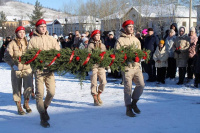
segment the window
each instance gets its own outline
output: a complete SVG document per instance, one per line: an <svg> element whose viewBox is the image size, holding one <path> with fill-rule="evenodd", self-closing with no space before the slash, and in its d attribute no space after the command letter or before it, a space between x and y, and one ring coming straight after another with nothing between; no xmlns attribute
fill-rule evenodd
<svg viewBox="0 0 200 133"><path fill-rule="evenodd" d="M193 22L193 27L196 27L197 26L197 22Z"/></svg>
<svg viewBox="0 0 200 133"><path fill-rule="evenodd" d="M186 27L186 22L184 22L186 21L182 22L182 26Z"/></svg>

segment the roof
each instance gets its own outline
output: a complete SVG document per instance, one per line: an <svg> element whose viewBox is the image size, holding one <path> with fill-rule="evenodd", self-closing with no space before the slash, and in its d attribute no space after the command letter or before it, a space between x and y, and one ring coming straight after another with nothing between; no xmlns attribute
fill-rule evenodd
<svg viewBox="0 0 200 133"><path fill-rule="evenodd" d="M123 18L125 14L126 14L130 11L134 9L141 14L142 17L173 17L171 16L180 17L189 17L189 8L185 6L170 4L166 5L164 4L162 5L148 5L136 6L130 7L126 9L120 11L105 17L101 20L110 19L119 19ZM197 11L193 9L192 12L192 17L197 17Z"/></svg>
<svg viewBox="0 0 200 133"><path fill-rule="evenodd" d="M96 18L92 16L71 16L73 17L68 17L64 19L67 21L67 24L80 23L96 23L100 22L100 19L98 18Z"/></svg>

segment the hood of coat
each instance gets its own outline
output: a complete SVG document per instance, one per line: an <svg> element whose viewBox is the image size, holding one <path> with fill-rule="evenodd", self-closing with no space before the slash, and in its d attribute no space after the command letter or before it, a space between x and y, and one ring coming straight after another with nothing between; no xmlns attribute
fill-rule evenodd
<svg viewBox="0 0 200 133"><path fill-rule="evenodd" d="M170 27L171 30L173 25L175 28L175 32L178 33L177 23L172 23Z"/></svg>
<svg viewBox="0 0 200 133"><path fill-rule="evenodd" d="M185 28L186 27L182 26L179 28L179 33L182 28L183 30L184 28L184 32L183 35L178 34L180 35L178 36L181 37L185 38L187 35L185 32Z"/></svg>

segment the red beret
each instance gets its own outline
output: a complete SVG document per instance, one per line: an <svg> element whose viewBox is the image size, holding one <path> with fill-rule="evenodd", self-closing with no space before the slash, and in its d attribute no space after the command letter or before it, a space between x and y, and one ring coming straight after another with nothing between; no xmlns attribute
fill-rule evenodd
<svg viewBox="0 0 200 133"><path fill-rule="evenodd" d="M43 19L41 19L36 22L36 27L43 24L46 24L46 21Z"/></svg>
<svg viewBox="0 0 200 133"><path fill-rule="evenodd" d="M134 21L132 20L129 20L125 21L122 25L123 28L127 27L125 26L132 24L130 25L134 25Z"/></svg>
<svg viewBox="0 0 200 133"><path fill-rule="evenodd" d="M25 32L25 28L22 26L21 26L17 27L17 29L15 30L15 34L16 33L21 30L24 30Z"/></svg>
<svg viewBox="0 0 200 133"><path fill-rule="evenodd" d="M100 31L98 30L94 30L91 35L91 38L93 38L93 36L97 35L95 34L100 34Z"/></svg>
<svg viewBox="0 0 200 133"><path fill-rule="evenodd" d="M31 37L33 35L33 31L29 33L29 37Z"/></svg>

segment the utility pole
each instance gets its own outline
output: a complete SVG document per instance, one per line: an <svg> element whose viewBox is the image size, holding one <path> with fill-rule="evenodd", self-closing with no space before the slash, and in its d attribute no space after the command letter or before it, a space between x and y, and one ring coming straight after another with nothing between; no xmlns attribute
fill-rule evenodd
<svg viewBox="0 0 200 133"><path fill-rule="evenodd" d="M192 8L192 0L190 0L190 4L189 17L189 30L191 27L191 20Z"/></svg>

